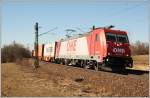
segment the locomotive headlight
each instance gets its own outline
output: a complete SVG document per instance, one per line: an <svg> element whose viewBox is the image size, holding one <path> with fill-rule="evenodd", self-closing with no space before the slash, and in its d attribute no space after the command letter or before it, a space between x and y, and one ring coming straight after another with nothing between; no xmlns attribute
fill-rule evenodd
<svg viewBox="0 0 150 98"><path fill-rule="evenodd" d="M106 61L108 62L109 60L107 57Z"/></svg>
<svg viewBox="0 0 150 98"><path fill-rule="evenodd" d="M110 55L109 51L108 54L109 55Z"/></svg>

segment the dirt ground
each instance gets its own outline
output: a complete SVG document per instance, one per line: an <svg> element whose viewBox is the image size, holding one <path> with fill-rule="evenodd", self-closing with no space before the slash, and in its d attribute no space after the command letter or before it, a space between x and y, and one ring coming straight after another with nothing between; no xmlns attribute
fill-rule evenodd
<svg viewBox="0 0 150 98"><path fill-rule="evenodd" d="M97 71L76 67L61 65L50 63L48 63L44 62L40 63L40 68L36 69L33 68L32 64L29 64L25 62L21 65L13 63L5 63L1 65L2 73L2 96L11 96L15 97L28 96L32 97L35 96L41 96L45 97L50 96L108 96L106 97L115 96L132 96L137 97L135 96L148 97L149 95L149 73L131 70L128 71L128 74L113 73L111 72Z"/></svg>

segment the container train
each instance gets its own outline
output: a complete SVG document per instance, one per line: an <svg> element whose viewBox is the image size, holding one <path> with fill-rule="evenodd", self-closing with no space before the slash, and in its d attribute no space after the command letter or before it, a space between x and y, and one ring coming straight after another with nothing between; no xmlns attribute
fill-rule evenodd
<svg viewBox="0 0 150 98"><path fill-rule="evenodd" d="M129 40L126 31L116 30L108 28L93 28L91 31L81 35L75 36L65 39L60 40L53 43L39 45L38 52L38 56L39 60L41 60L53 62L61 64L70 65L80 66L86 68L93 68L96 70L98 70L102 68L103 67L112 67L112 66L125 68L126 67L133 67L133 61L131 56L131 52ZM34 49L32 52L32 56L34 57L35 56Z"/></svg>

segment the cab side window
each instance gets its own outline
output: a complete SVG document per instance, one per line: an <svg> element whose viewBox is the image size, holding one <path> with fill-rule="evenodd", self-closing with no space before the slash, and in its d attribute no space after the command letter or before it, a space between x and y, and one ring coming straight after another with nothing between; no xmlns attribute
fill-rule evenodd
<svg viewBox="0 0 150 98"><path fill-rule="evenodd" d="M99 39L100 39L98 34L96 34L95 38L95 42L99 41Z"/></svg>

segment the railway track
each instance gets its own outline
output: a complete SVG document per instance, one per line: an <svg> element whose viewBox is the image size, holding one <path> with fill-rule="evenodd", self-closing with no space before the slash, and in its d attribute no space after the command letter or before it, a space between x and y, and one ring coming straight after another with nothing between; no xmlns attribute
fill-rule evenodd
<svg viewBox="0 0 150 98"><path fill-rule="evenodd" d="M149 70L145 70L135 69L127 68L124 70L120 69L117 67L104 67L99 70L100 71L101 71L113 73L124 74L124 75L131 74L139 75L144 74L148 74L149 72ZM42 65L47 64L54 64L56 63L44 62L46 61L41 61L41 63ZM74 65L75 66L69 65L71 67L76 68L74 67L81 68L82 68L82 67ZM89 68L89 70L94 70L94 68ZM66 66L68 65L63 65ZM62 65L61 63L60 65ZM95 70L95 72L96 72L96 71Z"/></svg>

